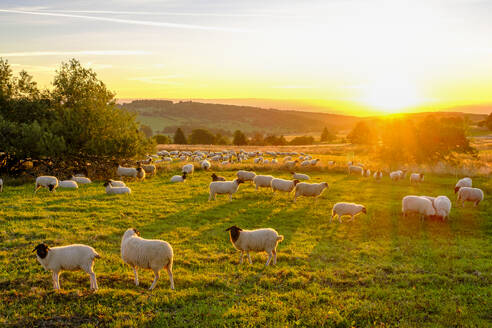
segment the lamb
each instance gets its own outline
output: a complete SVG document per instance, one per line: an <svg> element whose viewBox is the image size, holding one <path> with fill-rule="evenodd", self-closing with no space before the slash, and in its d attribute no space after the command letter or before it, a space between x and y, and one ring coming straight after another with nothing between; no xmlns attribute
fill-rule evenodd
<svg viewBox="0 0 492 328"><path fill-rule="evenodd" d="M277 253L276 249L279 242L283 241L284 237L271 228L267 228L252 230L244 230L234 225L224 231L229 231L231 241L233 245L237 250L241 251L239 264L243 263L244 252L247 253L249 263L252 264L252 262L249 251L254 251L258 252L263 251L267 253L268 257L265 266L268 266L273 256L273 264L276 265Z"/></svg>
<svg viewBox="0 0 492 328"><path fill-rule="evenodd" d="M440 217L442 221L443 220L448 218L451 208L451 202L449 198L445 196L438 196L434 201L434 209L435 207L437 217Z"/></svg>
<svg viewBox="0 0 492 328"><path fill-rule="evenodd" d="M135 178L137 177L137 169L133 167L123 167L119 165L116 172L118 176L132 177Z"/></svg>
<svg viewBox="0 0 492 328"><path fill-rule="evenodd" d="M122 260L133 268L134 274L134 280L137 287L139 284L137 268L152 269L154 272L155 278L149 290L153 290L155 287L160 276L160 272L162 268L166 268L169 276L171 288L174 290L174 283L172 271L173 259L173 251L172 247L168 242L160 240L152 240L141 238L139 232L135 229L129 228L131 229L126 230L122 238L121 245L121 256Z"/></svg>
<svg viewBox="0 0 492 328"><path fill-rule="evenodd" d="M424 174L422 173L412 173L410 176L410 183L418 183L424 181Z"/></svg>
<svg viewBox="0 0 492 328"><path fill-rule="evenodd" d="M139 180L144 180L146 176L145 170L141 167L140 166L136 168L137 174L136 178Z"/></svg>
<svg viewBox="0 0 492 328"><path fill-rule="evenodd" d="M299 173L291 172L292 176L293 174L293 179L304 180L308 180L311 178L308 175Z"/></svg>
<svg viewBox="0 0 492 328"><path fill-rule="evenodd" d="M157 168L155 164L143 164L145 165L141 165L141 167L144 171L147 174L151 175L155 175L157 171Z"/></svg>
<svg viewBox="0 0 492 328"><path fill-rule="evenodd" d="M457 202L461 201L461 204L463 208L466 201L474 202L474 206L476 207L484 198L484 194L482 190L478 188L466 187L461 187L458 192Z"/></svg>
<svg viewBox="0 0 492 328"><path fill-rule="evenodd" d="M256 175L253 181L256 186L256 190L261 187L271 188L271 182L274 177L270 175Z"/></svg>
<svg viewBox="0 0 492 328"><path fill-rule="evenodd" d="M248 181L254 181L256 174L255 172L249 171L248 171L241 170L236 173L238 179L241 179L243 182Z"/></svg>
<svg viewBox="0 0 492 328"><path fill-rule="evenodd" d="M381 180L383 175L382 171L379 170L375 172L373 176L376 181L377 181Z"/></svg>
<svg viewBox="0 0 492 328"><path fill-rule="evenodd" d="M211 163L207 160L202 160L200 164L202 169L205 170L209 170L211 166Z"/></svg>
<svg viewBox="0 0 492 328"><path fill-rule="evenodd" d="M332 215L330 219L330 224L334 217L338 215L338 219L341 224L341 217L348 214L352 218L348 221L352 221L357 214L362 213L367 214L366 207L363 205L353 203L339 202L334 205L334 206L332 210Z"/></svg>
<svg viewBox="0 0 492 328"><path fill-rule="evenodd" d="M131 193L131 189L128 187L113 187L111 183L112 182L106 181L103 185L106 189L106 193L109 194L129 194Z"/></svg>
<svg viewBox="0 0 492 328"><path fill-rule="evenodd" d="M3 179L0 178L0 192L3 192Z"/></svg>
<svg viewBox="0 0 492 328"><path fill-rule="evenodd" d="M238 189L240 184L244 182L243 180L238 178L232 181L215 181L210 183L209 188L209 201L213 199L214 200L216 200L216 194L229 194L229 200L232 201L232 195L237 192Z"/></svg>
<svg viewBox="0 0 492 328"><path fill-rule="evenodd" d="M93 182L88 178L86 177L77 176L73 176L72 175L71 180L76 182L78 184L89 184Z"/></svg>
<svg viewBox="0 0 492 328"><path fill-rule="evenodd" d="M272 191L274 192L278 190L281 191L290 193L295 187L299 182L300 181L296 179L294 180L287 180L278 178L274 178L271 182Z"/></svg>
<svg viewBox="0 0 492 328"><path fill-rule="evenodd" d="M118 181L110 179L108 180L107 180L112 186L113 187L126 187L126 184L122 181Z"/></svg>
<svg viewBox="0 0 492 328"><path fill-rule="evenodd" d="M187 173L185 171L181 176L179 175L173 175L175 176L171 177L170 182L174 182L172 183L179 182L185 182L185 181L187 177Z"/></svg>
<svg viewBox="0 0 492 328"><path fill-rule="evenodd" d="M304 183L298 183L295 188L295 195L293 201L295 203L298 196L318 197L324 190L324 189L328 188L328 183L324 182L318 183L308 183L302 182Z"/></svg>
<svg viewBox="0 0 492 328"><path fill-rule="evenodd" d="M64 181L59 181L59 188L76 189L78 189L78 185L76 181L70 180L62 180Z"/></svg>
<svg viewBox="0 0 492 328"><path fill-rule="evenodd" d="M54 289L59 291L60 287L59 278L61 271L65 270L72 271L81 269L90 275L90 288L96 290L98 289L96 277L93 268L95 258L100 258L100 255L90 246L79 244L50 248L45 243L41 243L32 250L37 252L37 258L41 265L47 270L52 271L52 277Z"/></svg>
<svg viewBox="0 0 492 328"><path fill-rule="evenodd" d="M50 192L54 192L57 187L58 187L59 183L57 178L53 176L41 176L36 178L34 194L42 187L49 189Z"/></svg>
<svg viewBox="0 0 492 328"><path fill-rule="evenodd" d="M349 165L348 168L348 174L351 175L352 173L357 175L361 175L362 176L364 171L363 167L353 165Z"/></svg>
<svg viewBox="0 0 492 328"><path fill-rule="evenodd" d="M461 187L472 187L472 179L468 177L466 177L461 179L456 183L454 191L456 195L457 191L458 192Z"/></svg>
<svg viewBox="0 0 492 328"><path fill-rule="evenodd" d="M187 164L182 167L182 173L187 173L187 175L193 174L194 170L194 165L192 164Z"/></svg>
<svg viewBox="0 0 492 328"><path fill-rule="evenodd" d="M226 179L224 177L220 176L218 176L214 173L210 176L212 177L212 181L226 181Z"/></svg>
<svg viewBox="0 0 492 328"><path fill-rule="evenodd" d="M430 217L435 216L436 212L434 208L433 203L428 199L424 197L411 195L403 197L402 202L402 212L405 217L410 213L417 213L426 217Z"/></svg>
<svg viewBox="0 0 492 328"><path fill-rule="evenodd" d="M392 181L397 181L403 179L406 175L406 170L398 170L390 173L390 177Z"/></svg>

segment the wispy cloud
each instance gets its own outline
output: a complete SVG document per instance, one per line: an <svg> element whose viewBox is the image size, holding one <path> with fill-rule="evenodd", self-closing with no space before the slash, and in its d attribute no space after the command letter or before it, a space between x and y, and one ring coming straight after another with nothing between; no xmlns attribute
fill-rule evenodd
<svg viewBox="0 0 492 328"><path fill-rule="evenodd" d="M161 76L154 76L136 77L128 78L128 80L135 81L137 81L151 84L172 85L183 85L183 83L176 81L175 80L175 79L183 77L179 75L163 75Z"/></svg>
<svg viewBox="0 0 492 328"><path fill-rule="evenodd" d="M199 25L162 22L150 21L136 20L113 18L109 17L95 16L90 16L74 14L58 13L54 12L36 11L30 11L7 9L0 9L0 13L22 14L29 15L49 16L60 17L74 18L90 20L97 21L101 21L125 24L149 26L160 27L175 28L184 29L207 30L228 31L234 31L238 32L243 30L231 28Z"/></svg>
<svg viewBox="0 0 492 328"><path fill-rule="evenodd" d="M148 55L152 52L137 50L85 50L83 51L46 51L24 52L0 53L0 57L27 57L50 56L65 56L69 55L80 56L117 56L140 55Z"/></svg>

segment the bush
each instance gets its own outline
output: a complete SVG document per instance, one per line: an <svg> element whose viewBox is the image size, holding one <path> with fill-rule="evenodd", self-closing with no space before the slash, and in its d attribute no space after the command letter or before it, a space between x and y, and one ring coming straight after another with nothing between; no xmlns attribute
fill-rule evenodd
<svg viewBox="0 0 492 328"><path fill-rule="evenodd" d="M314 137L310 136L299 136L301 137L296 137L292 139L289 143L291 145L312 145L314 142Z"/></svg>
<svg viewBox="0 0 492 328"><path fill-rule="evenodd" d="M153 136L153 138L157 144L169 144L171 143L171 139L168 136L164 135L159 135L161 134Z"/></svg>

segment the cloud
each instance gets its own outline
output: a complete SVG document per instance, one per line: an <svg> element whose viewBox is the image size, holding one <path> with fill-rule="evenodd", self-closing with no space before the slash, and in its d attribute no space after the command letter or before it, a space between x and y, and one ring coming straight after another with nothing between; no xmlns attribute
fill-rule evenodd
<svg viewBox="0 0 492 328"><path fill-rule="evenodd" d="M271 88L278 89L310 89L314 88L312 86L294 85L284 85L280 86L274 86Z"/></svg>
<svg viewBox="0 0 492 328"><path fill-rule="evenodd" d="M50 16L59 17L76 18L89 20L102 21L125 24L134 25L138 25L159 27L163 27L185 29L206 30L229 31L234 31L238 32L244 30L229 28L209 26L186 24L170 23L166 22L146 21L138 20L122 19L106 17L96 16L91 16L61 13L49 12L16 10L8 9L0 9L0 13L5 13L22 14L31 15Z"/></svg>
<svg viewBox="0 0 492 328"><path fill-rule="evenodd" d="M179 75L164 75L162 76L154 76L138 77L128 78L128 80L135 81L137 81L151 84L170 85L183 85L183 83L175 81L172 80L174 79L183 77Z"/></svg>
<svg viewBox="0 0 492 328"><path fill-rule="evenodd" d="M116 56L139 55L148 55L152 53L150 52L138 50L85 50L83 51L46 51L24 52L0 53L0 57L27 57L50 56L87 56Z"/></svg>

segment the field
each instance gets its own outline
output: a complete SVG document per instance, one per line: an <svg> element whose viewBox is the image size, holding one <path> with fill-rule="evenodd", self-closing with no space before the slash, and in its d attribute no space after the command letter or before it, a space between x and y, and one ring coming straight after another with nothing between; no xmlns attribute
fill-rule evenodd
<svg viewBox="0 0 492 328"><path fill-rule="evenodd" d="M100 181L73 191L60 190L53 195L42 189L33 198L31 184L7 188L0 196L0 325L24 327L112 326L201 327L233 326L282 327L288 326L383 327L490 327L492 323L492 209L490 199L492 181L484 177L474 177L474 185L484 190L487 199L476 208L453 208L449 221L421 220L417 217L400 217L401 198L407 194L446 195L454 200L453 186L457 179L450 175L428 175L420 186L411 186L407 180L392 184L387 177L380 183L358 177L349 177L342 172L314 171L309 173L314 181L327 181L331 187L317 200L302 198L294 205L291 195L257 191L249 184L242 185L231 203L222 195L214 202L207 202L210 172L197 171L185 184L169 184L169 177L177 171L165 170L142 183L130 182L133 194L129 196L107 196ZM164 270L155 291L147 291L153 279L153 272L140 269L140 287L133 285L133 272L120 259L120 238L128 227L138 228L144 238L159 238L171 243L175 252L174 265L175 291L170 290L167 275ZM61 292L53 292L50 272L44 271L31 249L42 241L54 246L75 243L90 244L103 256L96 261L95 269L100 289L94 293L89 291L89 277L83 272L66 272L60 277ZM278 247L278 264L265 268L266 254L253 254L253 265L238 265L238 252L232 247L225 229L234 224L246 228L272 227L286 238ZM332 205L338 201L355 201L366 205L369 214L357 217L353 222L329 222ZM267 171L275 176L288 177L288 171ZM235 170L220 172L231 179Z"/></svg>

